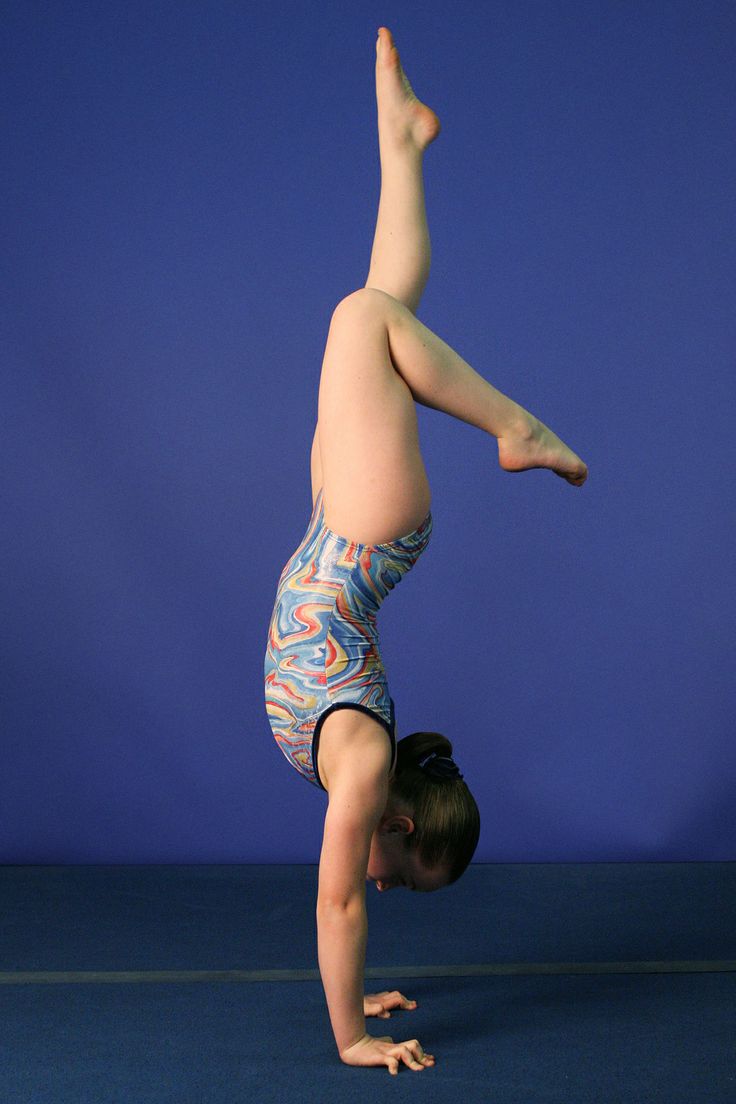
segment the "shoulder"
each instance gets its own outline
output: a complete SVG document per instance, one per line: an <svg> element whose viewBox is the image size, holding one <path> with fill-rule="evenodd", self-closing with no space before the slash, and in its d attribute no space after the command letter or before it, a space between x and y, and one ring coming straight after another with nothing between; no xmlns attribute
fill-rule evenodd
<svg viewBox="0 0 736 1104"><path fill-rule="evenodd" d="M391 764L392 753L391 742L387 731L379 721L357 709L342 708L334 711L325 719L320 733L318 750L319 772L326 790L331 793L334 785L339 781L341 785L347 780L354 783L370 777L385 775L387 780Z"/></svg>
<svg viewBox="0 0 736 1104"><path fill-rule="evenodd" d="M319 874L318 906L345 906L363 897L372 836L386 808L388 797L388 776L391 753L388 735L379 722L354 710L336 710L325 722L333 721L325 748L328 752L326 760L322 760L322 746L320 738L320 773L328 793L328 807L325 819Z"/></svg>

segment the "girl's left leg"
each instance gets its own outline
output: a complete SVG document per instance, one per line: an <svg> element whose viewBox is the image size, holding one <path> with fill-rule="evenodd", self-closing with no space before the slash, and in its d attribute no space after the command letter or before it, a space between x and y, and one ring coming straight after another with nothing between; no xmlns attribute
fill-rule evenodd
<svg viewBox="0 0 736 1104"><path fill-rule="evenodd" d="M431 248L424 195L423 160L425 150L440 132L440 122L434 111L417 99L405 74L390 31L381 26L376 44L376 65L375 70L378 132L381 175L380 197L370 265L366 286L383 290L415 313L428 278L430 268Z"/></svg>
<svg viewBox="0 0 736 1104"><path fill-rule="evenodd" d="M440 122L434 111L417 99L406 76L390 30L381 26L376 43L375 81L381 178L379 203L369 270L365 287L383 290L414 313L418 306L430 271L431 247L425 204L423 173L424 151L440 132ZM322 456L320 446L320 424L315 427L310 460L313 503L323 483Z"/></svg>

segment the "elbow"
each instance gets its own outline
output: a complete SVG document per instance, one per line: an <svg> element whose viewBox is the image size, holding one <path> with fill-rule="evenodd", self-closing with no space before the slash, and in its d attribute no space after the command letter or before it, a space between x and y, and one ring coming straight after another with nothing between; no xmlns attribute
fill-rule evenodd
<svg viewBox="0 0 736 1104"><path fill-rule="evenodd" d="M365 888L361 890L343 894L320 894L317 899L316 912L318 918L352 914L364 911L365 905Z"/></svg>

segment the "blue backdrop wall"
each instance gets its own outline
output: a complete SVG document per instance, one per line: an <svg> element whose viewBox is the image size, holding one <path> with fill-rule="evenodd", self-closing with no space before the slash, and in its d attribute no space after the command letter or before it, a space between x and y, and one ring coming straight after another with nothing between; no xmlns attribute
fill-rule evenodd
<svg viewBox="0 0 736 1104"><path fill-rule="evenodd" d="M376 27L391 26L416 93L438 111L444 130L424 160L434 268L418 316L490 380L550 424L591 467L582 491L541 470L511 477L499 469L494 441L438 412L419 407L421 441L433 490L434 534L428 551L381 611L382 646L401 736L420 727L446 731L483 812L478 861L736 860L733 638L735 239L736 7L731 3L520 2L274 3L22 1L2 6L3 171L2 176L2 769L0 773L0 860L7 863L316 862L326 798L289 768L270 734L263 701L263 653L277 579L310 516L309 456L326 331L334 305L366 280L378 198L379 170L373 87Z"/></svg>

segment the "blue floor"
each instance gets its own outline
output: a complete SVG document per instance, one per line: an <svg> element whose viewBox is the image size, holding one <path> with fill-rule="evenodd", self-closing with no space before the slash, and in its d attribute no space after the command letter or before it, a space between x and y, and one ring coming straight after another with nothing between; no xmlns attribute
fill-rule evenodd
<svg viewBox="0 0 736 1104"><path fill-rule="evenodd" d="M368 967L377 970L515 964L509 976L372 977L367 991L398 988L418 1001L418 1009L367 1023L372 1034L417 1039L437 1057L436 1067L421 1072L350 1068L338 1061L320 981L145 981L145 970L244 971L316 969L315 866L1 867L0 872L0 1101L4 1104L108 1104L332 1101L400 1099L507 1104L659 1102L674 1104L735 1104L734 1038L736 993L736 863L474 865L456 885L432 895L369 892ZM554 969L556 963L636 963L708 963L709 972L524 974L526 968ZM58 971L143 971L136 980L58 982L52 977ZM16 971L32 972L21 982L11 980Z"/></svg>

